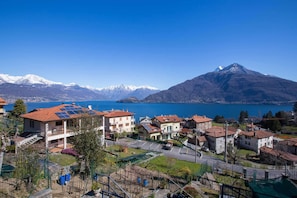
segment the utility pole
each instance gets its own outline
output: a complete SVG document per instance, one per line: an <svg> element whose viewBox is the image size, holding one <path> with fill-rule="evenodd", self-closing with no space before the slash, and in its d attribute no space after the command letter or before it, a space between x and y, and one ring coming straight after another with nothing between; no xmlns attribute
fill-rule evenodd
<svg viewBox="0 0 297 198"><path fill-rule="evenodd" d="M227 163L228 162L227 157L227 143L228 129L228 123L226 120L225 125L225 148L224 157L224 161Z"/></svg>
<svg viewBox="0 0 297 198"><path fill-rule="evenodd" d="M197 133L195 130L195 163L197 163Z"/></svg>

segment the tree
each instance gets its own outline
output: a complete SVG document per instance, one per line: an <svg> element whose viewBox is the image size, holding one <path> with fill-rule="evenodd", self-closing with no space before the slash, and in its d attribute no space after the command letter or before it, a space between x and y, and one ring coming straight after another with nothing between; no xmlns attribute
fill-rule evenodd
<svg viewBox="0 0 297 198"><path fill-rule="evenodd" d="M94 170L103 160L105 156L105 153L103 149L103 145L102 145L100 136L103 135L99 132L98 127L102 124L102 120L100 117L96 116L91 116L87 114L84 114L83 116L77 119L77 123L74 125L76 126L74 130L75 130L76 134L73 138L73 142L74 148L83 158L82 157L82 162L85 176L89 176Z"/></svg>
<svg viewBox="0 0 297 198"><path fill-rule="evenodd" d="M249 114L248 116L248 111L241 111L240 114L239 118L239 122L242 123L244 122L247 117L248 119Z"/></svg>
<svg viewBox="0 0 297 198"><path fill-rule="evenodd" d="M32 184L36 184L38 181L41 171L41 167L39 162L40 156L39 158L38 152L31 147L27 147L27 148L20 149L18 150L18 154L16 156L16 160L15 167L14 176L16 179L16 189L19 190L23 182L27 185L27 189L29 193L33 188Z"/></svg>
<svg viewBox="0 0 297 198"><path fill-rule="evenodd" d="M224 123L225 121L224 116L216 115L214 119L214 122L219 123Z"/></svg>
<svg viewBox="0 0 297 198"><path fill-rule="evenodd" d="M16 118L18 120L20 119L20 115L21 115L27 112L26 106L23 100L21 99L17 99L14 104L13 111L12 109L11 116L12 116Z"/></svg>
<svg viewBox="0 0 297 198"><path fill-rule="evenodd" d="M232 161L233 164L235 164L238 159L239 155L239 151L236 147L235 148L233 144L229 142L227 146L227 152L228 156Z"/></svg>

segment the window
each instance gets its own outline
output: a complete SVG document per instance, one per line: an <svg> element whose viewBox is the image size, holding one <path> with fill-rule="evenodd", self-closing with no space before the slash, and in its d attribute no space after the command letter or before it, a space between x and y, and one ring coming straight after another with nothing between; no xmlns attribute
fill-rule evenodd
<svg viewBox="0 0 297 198"><path fill-rule="evenodd" d="M57 121L56 124L56 126L61 126L62 124L62 119L61 121Z"/></svg>

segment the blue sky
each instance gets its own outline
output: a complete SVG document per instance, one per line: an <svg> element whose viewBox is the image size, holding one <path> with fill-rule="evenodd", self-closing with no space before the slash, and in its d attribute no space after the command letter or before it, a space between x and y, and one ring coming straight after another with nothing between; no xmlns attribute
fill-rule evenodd
<svg viewBox="0 0 297 198"><path fill-rule="evenodd" d="M150 0L114 0L94 1L56 0L18 1L0 1L0 73L15 75L35 74L50 80L68 84L74 82L83 86L90 86L98 88L121 84L130 85L149 85L163 90L177 84L214 70L218 66L227 66L235 62L255 71L297 81L296 65L297 61L297 0L199 0L195 1L187 0L174 1Z"/></svg>

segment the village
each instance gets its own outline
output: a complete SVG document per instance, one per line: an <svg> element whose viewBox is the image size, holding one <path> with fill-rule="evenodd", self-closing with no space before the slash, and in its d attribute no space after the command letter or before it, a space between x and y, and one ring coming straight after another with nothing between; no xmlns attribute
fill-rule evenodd
<svg viewBox="0 0 297 198"><path fill-rule="evenodd" d="M120 142L119 139L126 138L133 138L137 141L145 141L154 142L160 144L164 153L168 152L175 146L183 147L195 153L195 161L197 156L201 159L203 155L220 156L223 163L238 164L238 159L237 152L242 149L252 151L246 157L246 159L261 165L290 167L294 170L297 164L297 138L291 138L283 139L277 136L277 134L267 129L248 119L243 123L234 123L226 121L222 123L216 123L212 119L202 115L194 115L189 118L181 118L176 115L159 115L152 118L148 117L141 117L139 122L135 120L133 112L118 110L102 111L104 112L93 110L90 105L86 108L73 104L63 104L53 107L36 109L30 112L20 115L23 120L23 131L18 131L13 137L8 137L2 134L2 150L5 150L4 146L8 147L15 144L15 154L22 148L34 145L39 149L41 153L59 153L72 148L72 137L78 134L72 129L79 127L81 116L87 114L92 117L96 117L100 119L96 126L96 130L100 132L100 144L105 147L112 142ZM5 100L0 99L0 115L2 119L5 115ZM296 122L296 117L292 116L292 122ZM3 153L0 160L2 167Z"/></svg>

